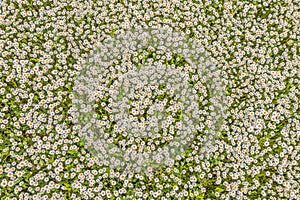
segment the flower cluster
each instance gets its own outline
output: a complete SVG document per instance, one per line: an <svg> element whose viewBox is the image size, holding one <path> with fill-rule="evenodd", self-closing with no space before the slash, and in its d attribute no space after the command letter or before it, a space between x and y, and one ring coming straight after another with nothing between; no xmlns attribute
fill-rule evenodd
<svg viewBox="0 0 300 200"><path fill-rule="evenodd" d="M288 0L210 1L177 1L110 0L92 1L74 0L36 1L2 0L0 12L0 199L194 199L300 199L299 176L299 133L300 129L299 108L300 87L299 82L299 5L297 1ZM110 167L110 161L96 157L92 148L87 148L93 141L82 140L79 134L82 128L75 121L73 107L77 102L72 102L78 79L92 55L99 55L99 50L108 57L101 57L103 62L89 67L97 73L101 65L105 66L103 81L98 84L99 92L82 101L94 106L81 108L93 111L81 116L79 124L90 119L105 123L104 142L113 139L111 145L120 147L131 142L123 151L144 145L145 153L148 146L156 148L170 145L161 139L173 136L172 131L160 132L160 137L154 139L137 135L133 129L124 136L119 130L114 134L113 128L127 128L142 120L143 115L153 116L147 108L153 106L154 114L167 99L166 108L176 105L183 106L167 87L157 88L163 95L150 94L158 101L149 98L149 104L142 105L142 98L136 100L135 96L146 99L152 84L141 82L141 90L132 82L126 82L128 76L139 82L141 75L127 73L131 70L145 73L142 69L162 60L162 66L167 67L173 64L191 80L187 85L197 91L199 118L199 130L183 149L181 158L170 165L160 165L145 175L135 171L125 171L120 167ZM133 30L157 29L161 27L172 30L169 34L177 32L192 40L188 49L203 48L209 58L214 59L216 75L202 71L200 77L193 69L194 58L182 52L174 52L184 46L178 43L179 47L162 49L150 47L157 41L145 44L146 48L139 47L116 58L124 44L134 44L129 38L120 46L110 45L115 51L104 52L99 46L107 45L103 41L123 41L117 36ZM179 118L189 114L180 107L170 111L163 116L168 125L157 130L170 129L178 122L189 122ZM125 101L125 89L134 85L133 97ZM122 116L133 116L132 121L124 122ZM222 85L225 85L225 95L218 94ZM227 108L226 116L221 115L222 111L225 103ZM220 85L210 81L219 76ZM151 119L144 116L144 123L150 123ZM119 112L123 107L126 112Z"/></svg>
<svg viewBox="0 0 300 200"><path fill-rule="evenodd" d="M222 105L222 90L219 73L215 70L215 66L205 53L204 49L186 39L184 34L173 33L171 29L148 29L116 35L114 39L103 42L94 55L89 58L77 80L75 80L73 106L74 123L81 124L79 134L86 139L87 148L92 148L100 159L110 161L110 167L118 167L126 165L127 170L140 170L141 167L151 169L161 162L173 166L175 159L179 160L186 147L205 126L211 129L205 138L213 138L216 130L214 124L220 123L221 116L216 115L225 111ZM210 105L205 107L206 112L201 112L199 106L204 104L198 100L208 95L212 96ZM200 123L200 117L207 119L206 123ZM201 142L205 147L205 140Z"/></svg>

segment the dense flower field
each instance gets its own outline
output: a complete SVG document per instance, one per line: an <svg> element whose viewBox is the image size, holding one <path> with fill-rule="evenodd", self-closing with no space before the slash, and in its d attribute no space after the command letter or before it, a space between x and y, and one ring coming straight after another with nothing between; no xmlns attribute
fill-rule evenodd
<svg viewBox="0 0 300 200"><path fill-rule="evenodd" d="M171 0L167 1L111 0L69 0L44 1L34 0L1 0L0 16L0 199L300 199L300 117L299 101L300 95L299 45L300 37L300 3L296 0L275 0L227 1L219 0L187 1ZM179 33L205 52L214 61L222 86L217 90L211 89L188 61L183 52L162 52L154 46L131 52L129 56L122 54L110 66L94 65L88 69L90 57L104 51L100 46L127 31L162 28ZM167 160L163 165L157 165L160 156L154 156L146 171L124 170L122 163L131 158L121 157L119 165L112 166L117 151L113 151L112 156L105 157L105 151L95 143L97 137L102 137L124 151L149 152L180 143L187 144L179 151L173 150L174 159ZM95 114L76 121L76 107L81 113L86 113L83 104L92 100L79 101L93 86L94 74L103 82L102 89L92 94ZM221 106L213 100L215 91L222 93L221 103L225 108L212 137L208 137ZM98 136L91 134L83 136L82 126L91 122L103 125ZM137 73L130 70L126 64L118 64L124 58L141 71ZM173 144L172 140L177 133L185 136ZM167 71L168 81L156 82ZM172 90L171 84L179 85ZM145 77L152 81L144 83ZM90 74L83 78L82 73ZM100 149L102 157L97 156ZM181 123L190 125L181 127ZM121 120L122 116L128 120ZM161 131L156 127L161 126Z"/></svg>

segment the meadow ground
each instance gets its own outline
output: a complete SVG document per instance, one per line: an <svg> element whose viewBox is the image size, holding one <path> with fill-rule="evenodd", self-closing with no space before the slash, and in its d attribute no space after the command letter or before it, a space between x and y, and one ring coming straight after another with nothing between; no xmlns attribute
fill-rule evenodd
<svg viewBox="0 0 300 200"><path fill-rule="evenodd" d="M125 1L70 0L42 1L2 0L0 14L0 193L0 199L300 199L300 156L299 81L300 77L299 62L299 6L300 2L296 0L275 0L225 1L221 0L203 1ZM210 57L217 63L216 68L220 70L226 98L223 102L227 107L218 136L213 138L213 148L206 154L200 153L213 118L203 117L211 113L211 94L206 83L196 84L199 78L191 71L189 85L199 93L199 112L194 113L204 125L185 150L181 158L174 162L157 168L149 174L133 172L126 173L119 168L111 168L108 161L98 162L91 150L86 146L86 142L78 133L79 129L72 116L74 85L86 61L100 43L110 38L114 38L123 30L154 28L160 25L169 27L173 30L184 34L198 45L203 47ZM174 65L180 69L188 69L187 60L179 53L169 57L150 48L129 55L130 62L136 64L165 59L165 65ZM170 110L170 127L156 137L144 140L146 150L153 151L166 143L172 132L172 124L183 119L182 109ZM116 134L111 126L107 126L105 130L108 139L117 144L127 143L128 148L141 145L143 141L132 139L123 134ZM99 119L109 119L110 109L108 96L103 96L98 102L96 112ZM113 67L109 69L105 87L111 87L116 74L126 68L121 64L114 63ZM175 98L161 93L154 94L150 92L153 98L148 98L153 102L163 102L170 107ZM147 112L139 113L147 118ZM131 110L130 112L138 113L141 111ZM166 89L161 87L157 91Z"/></svg>

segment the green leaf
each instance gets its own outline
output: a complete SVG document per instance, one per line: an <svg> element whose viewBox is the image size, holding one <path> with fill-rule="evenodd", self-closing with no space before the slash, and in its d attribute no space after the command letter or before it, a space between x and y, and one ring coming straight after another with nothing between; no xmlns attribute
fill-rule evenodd
<svg viewBox="0 0 300 200"><path fill-rule="evenodd" d="M68 152L66 153L77 156L78 155L78 151L76 150L68 150Z"/></svg>
<svg viewBox="0 0 300 200"><path fill-rule="evenodd" d="M220 193L224 191L224 189L219 187L218 188L217 186L216 191Z"/></svg>

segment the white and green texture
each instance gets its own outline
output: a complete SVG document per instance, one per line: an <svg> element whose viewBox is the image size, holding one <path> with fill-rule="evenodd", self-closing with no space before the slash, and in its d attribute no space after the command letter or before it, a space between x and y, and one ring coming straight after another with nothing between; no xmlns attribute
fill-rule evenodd
<svg viewBox="0 0 300 200"><path fill-rule="evenodd" d="M85 139L87 148L94 152L101 162L108 161L110 168L121 167L127 171L140 171L145 168L148 173L162 164L170 166L174 165L175 160L180 160L184 158L184 152L192 141L199 140L199 149L204 149L197 154L203 153L213 147L213 142L221 125L225 109L225 97L220 76L220 70L216 70L216 66L201 47L194 41L188 38L182 33L173 33L172 29L157 28L159 29L143 29L132 31L117 35L112 39L103 42L85 64L79 76L75 81L72 104L74 109L73 116L73 123L79 125L79 135Z"/></svg>
<svg viewBox="0 0 300 200"><path fill-rule="evenodd" d="M299 188L300 168L299 141L300 137L299 82L299 1L256 0L242 1L193 1L146 1L142 0L128 1L94 1L72 0L40 1L2 0L0 11L0 192L0 199L270 199L300 199ZM110 166L110 160L102 160L91 146L87 137L81 137L81 124L74 123L75 102L76 82L88 67L91 56L99 54L96 49L110 41L116 41L118 36L131 31L166 28L171 28L173 33L183 34L193 44L204 49L215 64L215 70L220 72L220 80L224 88L226 109L208 148L203 148L205 136L209 136L209 124L214 124L204 117L213 113L210 108L211 100L215 97L209 89L210 83L204 80L199 86L200 93L198 101L204 105L198 107L201 117L197 118L200 129L180 152L181 158L172 162L158 162L152 169L148 169L148 163L156 159L145 160L141 163L128 162L123 166ZM92 101L86 101L95 111L96 120L103 120L104 116L118 116L110 114L108 105L114 106L127 96L125 89L134 83L126 81L129 76L138 78L142 76L144 67L155 67L154 62L163 59L159 48L151 50L145 47L142 52L130 52L131 64L139 73L125 71L120 73L119 82L112 81L116 88L104 86L112 91L119 92L120 96L113 92L106 101L98 96ZM145 142L143 151L146 152L150 136L140 136L139 144L134 130L123 135L109 130L112 126L101 130L110 135L99 135L108 141L111 137L114 145L128 144L132 135L138 148ZM174 53L169 49L172 54L171 61L161 62L166 69L174 64L176 69L184 72L185 66L193 67L193 63L181 53ZM165 96L151 95L159 100L151 99L152 104L172 101L180 104L181 99L176 99L167 87L160 87ZM129 115L142 110L132 110L142 102L133 98L125 102L133 109L123 115ZM169 147L168 141L162 142L162 138L155 138L152 143L155 148ZM115 63L107 70L108 76L116 74L119 63ZM129 170L133 164L141 165L141 170ZM140 95L147 94L135 87L134 94ZM161 131L160 136L167 138L172 135L168 130L165 137ZM172 112L161 117L167 121ZM146 88L151 88L151 82L143 83ZM108 102L115 95L121 98ZM130 149L134 144L129 144L123 151ZM189 83L188 88L196 87L193 83ZM114 59L120 62L123 57ZM179 115L174 121L181 119Z"/></svg>

